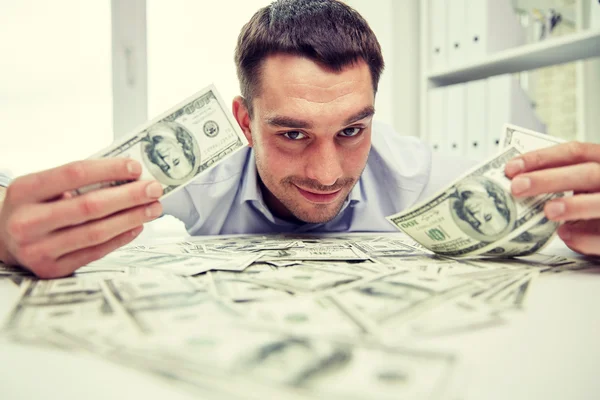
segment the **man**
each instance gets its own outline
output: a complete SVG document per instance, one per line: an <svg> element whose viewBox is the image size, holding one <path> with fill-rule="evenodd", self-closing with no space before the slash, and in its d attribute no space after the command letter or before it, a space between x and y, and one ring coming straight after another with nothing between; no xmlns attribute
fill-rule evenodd
<svg viewBox="0 0 600 400"><path fill-rule="evenodd" d="M364 231L385 231L393 229L384 217L407 208L447 183L466 168L456 161L447 162L414 138L401 136L384 127L372 124L375 94L383 65L380 48L375 36L361 16L343 3L332 0L280 0L258 11L240 33L235 56L242 95L233 100L233 113L252 147L233 156L164 201L164 211L182 219L191 234L283 232ZM140 165L132 160L111 159L83 161L18 178L8 187L0 213L0 260L10 264L21 264L43 278L63 276L129 242L141 232L143 224L162 214L161 189L157 183L138 181L73 197L69 193L74 189L98 182L136 179L140 174ZM525 155L507 165L506 175L513 179L512 193L519 196L573 190L579 194L570 198L556 200L546 205L545 212L550 220L579 221L564 225L558 233L573 250L589 254L600 254L600 145L569 143Z"/></svg>

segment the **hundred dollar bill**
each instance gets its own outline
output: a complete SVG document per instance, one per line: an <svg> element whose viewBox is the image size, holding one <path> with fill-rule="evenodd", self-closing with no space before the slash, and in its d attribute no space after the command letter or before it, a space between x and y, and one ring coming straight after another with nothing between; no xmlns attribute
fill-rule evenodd
<svg viewBox="0 0 600 400"><path fill-rule="evenodd" d="M560 224L555 221L548 220L542 212L538 217L519 230L515 230L505 238L480 249L474 254L486 257L503 257L526 256L537 252L543 249L556 235L557 228Z"/></svg>
<svg viewBox="0 0 600 400"><path fill-rule="evenodd" d="M3 330L36 330L41 328L71 326L109 325L111 321L115 318L114 311L107 302L100 286L99 280L79 277L71 277L62 279L44 280L27 279L22 283L20 296L4 323Z"/></svg>
<svg viewBox="0 0 600 400"><path fill-rule="evenodd" d="M91 157L95 159L100 158L125 157L139 161L143 168L140 180L157 180L163 185L163 198L189 182L200 173L214 166L225 158L247 145L247 140L213 84L205 88L137 129ZM126 183L126 181L93 184L75 191L80 194L103 187L114 186Z"/></svg>
<svg viewBox="0 0 600 400"><path fill-rule="evenodd" d="M206 288L190 278L172 275L157 276L147 275L124 279L120 278L103 280L100 284L109 303L121 316L129 322L131 327L141 333L148 335L156 335L167 334L174 338L179 334L185 334L206 329L206 325L222 322L226 323L239 317L233 310L214 300Z"/></svg>
<svg viewBox="0 0 600 400"><path fill-rule="evenodd" d="M523 152L511 145L487 161L481 164L429 199L406 211L387 217L390 222L428 249L442 255L457 257L475 255L480 250L509 236L515 235L525 227L538 222L543 212L543 207L548 200L563 196L563 194L544 194L537 196L517 199L512 196L510 190L510 180L504 175L504 168L507 162Z"/></svg>
<svg viewBox="0 0 600 400"><path fill-rule="evenodd" d="M542 213L538 218L539 221L531 221L530 226L525 229L516 232L502 239L499 243L495 243L478 251L478 254L485 256L500 256L504 257L515 256L523 256L535 253L543 249L546 245L550 243L555 236L559 223L554 221L549 221ZM511 124L505 124L503 133L502 144L504 148L512 146L517 148L522 152L527 152L547 147L566 142L559 138L537 132ZM565 193L566 196L572 193Z"/></svg>
<svg viewBox="0 0 600 400"><path fill-rule="evenodd" d="M510 124L505 124L503 132L503 137L501 142L503 148L507 148L511 146L515 147L523 153L555 145L555 144L564 143L565 141L559 138L537 132Z"/></svg>

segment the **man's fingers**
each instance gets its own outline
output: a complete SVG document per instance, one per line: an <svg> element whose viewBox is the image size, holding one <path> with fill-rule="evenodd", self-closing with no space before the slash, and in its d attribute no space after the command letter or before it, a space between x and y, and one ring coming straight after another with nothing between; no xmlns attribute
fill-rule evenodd
<svg viewBox="0 0 600 400"><path fill-rule="evenodd" d="M544 193L552 193L568 191L572 191L591 192L600 190L600 163L590 162L580 164L548 169L521 174L513 178L511 184L511 190L514 195L519 197L532 196Z"/></svg>
<svg viewBox="0 0 600 400"><path fill-rule="evenodd" d="M505 172L510 179L518 174L542 169L559 167L576 164L590 162L600 163L600 144L574 142L570 142L530 152L522 155L512 160L506 165Z"/></svg>
<svg viewBox="0 0 600 400"><path fill-rule="evenodd" d="M570 197L553 200L548 202L544 207L544 211L547 218L554 221L570 221L583 220L600 219L600 193L595 193L593 194L580 194Z"/></svg>
<svg viewBox="0 0 600 400"><path fill-rule="evenodd" d="M67 254L58 259L54 264L50 264L32 271L41 278L56 278L70 275L78 268L103 257L109 253L133 241L143 230L143 226L138 226L115 237L104 243Z"/></svg>
<svg viewBox="0 0 600 400"><path fill-rule="evenodd" d="M153 203L136 207L129 210L123 211L106 218L63 230L51 235L48 239L43 241L41 245L43 253L48 253L54 258L58 258L68 253L81 249L98 245L109 240L114 237L137 226L153 220L162 214L162 206L158 201Z"/></svg>
<svg viewBox="0 0 600 400"><path fill-rule="evenodd" d="M90 192L80 196L76 196L59 201L31 205L21 213L17 212L13 218L21 218L22 232L28 237L20 238L24 242L32 241L55 230L102 218L137 206L155 201L163 194L162 186L157 181L138 181L122 185Z"/></svg>
<svg viewBox="0 0 600 400"><path fill-rule="evenodd" d="M113 215L109 217L58 231L37 242L22 246L18 251L16 255L20 262L32 268L53 262L66 254L101 244L125 232L154 219L162 213L162 205L158 202L154 202L148 205L139 206Z"/></svg>
<svg viewBox="0 0 600 400"><path fill-rule="evenodd" d="M14 180L7 189L7 197L18 203L30 203L44 201L57 198L67 192L89 185L103 182L135 180L141 175L141 164L134 160L122 158L109 158L105 159L78 161L48 170L23 176Z"/></svg>
<svg viewBox="0 0 600 400"><path fill-rule="evenodd" d="M567 223L562 225L558 230L559 237L563 240L568 247L577 252L583 254L596 256L600 255L600 219L595 220L581 221L574 223Z"/></svg>

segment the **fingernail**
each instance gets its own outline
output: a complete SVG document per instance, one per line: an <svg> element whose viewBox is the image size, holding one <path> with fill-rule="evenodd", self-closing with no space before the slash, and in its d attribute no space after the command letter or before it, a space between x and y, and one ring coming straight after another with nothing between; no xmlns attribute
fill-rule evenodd
<svg viewBox="0 0 600 400"><path fill-rule="evenodd" d="M160 204L155 203L145 208L147 209L145 211L146 216L150 218L154 218L160 216L162 212L162 208Z"/></svg>
<svg viewBox="0 0 600 400"><path fill-rule="evenodd" d="M127 169L130 174L137 175L141 173L141 166L138 162L132 161L127 163Z"/></svg>
<svg viewBox="0 0 600 400"><path fill-rule="evenodd" d="M135 237L139 235L142 231L143 230L143 226L138 226L140 227L134 228L134 229L130 231L131 236Z"/></svg>
<svg viewBox="0 0 600 400"><path fill-rule="evenodd" d="M509 175L513 175L520 172L524 170L525 166L524 165L524 161L521 159L513 159L507 163L505 169L505 173Z"/></svg>
<svg viewBox="0 0 600 400"><path fill-rule="evenodd" d="M552 202L547 204L545 208L546 214L546 216L550 219L554 219L564 214L566 210L565 204L559 201L557 202Z"/></svg>
<svg viewBox="0 0 600 400"><path fill-rule="evenodd" d="M564 241L568 241L572 238L572 234L568 226L564 225L559 229L558 233L560 238Z"/></svg>
<svg viewBox="0 0 600 400"><path fill-rule="evenodd" d="M519 194L524 192L528 190L531 186L531 182L529 178L525 177L518 177L512 180L511 189L514 195L515 194Z"/></svg>
<svg viewBox="0 0 600 400"><path fill-rule="evenodd" d="M158 198L163 194L163 190L161 185L157 182L153 182L149 184L148 184L146 188L146 193L147 197L152 198Z"/></svg>

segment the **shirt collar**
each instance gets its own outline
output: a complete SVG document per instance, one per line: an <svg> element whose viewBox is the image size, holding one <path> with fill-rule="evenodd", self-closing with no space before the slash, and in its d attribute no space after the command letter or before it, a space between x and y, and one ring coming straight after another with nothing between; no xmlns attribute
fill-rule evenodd
<svg viewBox="0 0 600 400"><path fill-rule="evenodd" d="M250 148L241 178L242 180L241 184L240 199L242 203L248 202L254 205L256 209L265 215L270 221L283 221L273 215L265 203L259 181L254 151ZM362 176L352 189L344 203L340 212L336 218L345 212L349 206L354 207L362 203L366 202L366 194L364 188Z"/></svg>

